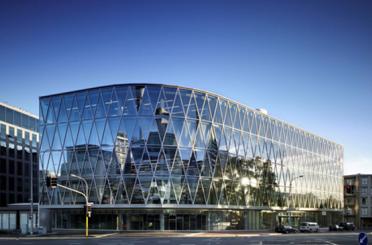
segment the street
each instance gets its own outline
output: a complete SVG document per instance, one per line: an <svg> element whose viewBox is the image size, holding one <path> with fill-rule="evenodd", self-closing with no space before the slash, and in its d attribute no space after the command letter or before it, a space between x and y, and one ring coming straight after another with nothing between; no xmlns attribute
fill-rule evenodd
<svg viewBox="0 0 372 245"><path fill-rule="evenodd" d="M167 237L163 235L158 236L149 234L141 237L136 237L131 235L125 234L97 235L97 236L86 239L82 237L61 236L49 237L35 237L29 238L27 237L18 239L12 238L0 238L0 244L10 245L15 244L23 245L42 244L81 245L87 244L104 245L144 245L148 244L155 245L168 244L191 245L202 245L243 244L287 244L294 244L299 245L303 244L336 245L347 245L358 244L358 233L324 233L302 234L277 234L273 233L251 234L224 234L202 233L182 233Z"/></svg>

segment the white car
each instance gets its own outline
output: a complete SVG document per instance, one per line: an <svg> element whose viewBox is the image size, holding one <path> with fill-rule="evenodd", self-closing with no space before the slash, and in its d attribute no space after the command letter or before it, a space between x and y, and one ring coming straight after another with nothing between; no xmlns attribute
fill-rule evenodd
<svg viewBox="0 0 372 245"><path fill-rule="evenodd" d="M304 222L300 224L300 229L299 227L300 232L318 232L319 230L319 225L315 222Z"/></svg>

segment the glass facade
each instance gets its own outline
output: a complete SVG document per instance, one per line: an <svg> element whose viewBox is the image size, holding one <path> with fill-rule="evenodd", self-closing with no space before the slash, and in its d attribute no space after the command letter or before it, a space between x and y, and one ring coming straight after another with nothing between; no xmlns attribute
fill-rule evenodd
<svg viewBox="0 0 372 245"><path fill-rule="evenodd" d="M248 221L262 227L271 212L282 213L290 207L299 212L322 210L334 211L343 209L343 148L339 145L213 93L175 86L147 84L122 84L41 97L40 102L41 133L40 164L41 171L40 204L50 208L71 207L85 203L83 197L62 189L47 189L45 183L45 176L51 172L56 173L60 184L82 191L85 187L79 179L73 178L71 174L79 175L87 180L89 185L89 201L94 202L94 209L104 213L106 209L123 210L123 215L133 208L142 209L142 228L149 216L148 209L162 210L159 214L161 228L173 226L169 218L175 216L176 221L182 217L182 226L190 227L190 219L199 219L200 229L226 229L232 226L247 228ZM132 218L124 215L119 219L133 228L134 223L127 221ZM227 210L229 225L224 221L222 210ZM63 218L57 211L55 216Z"/></svg>
<svg viewBox="0 0 372 245"><path fill-rule="evenodd" d="M26 214L30 207L30 203L26 208L19 206L20 203L28 203L31 201L31 189L33 192L33 202L37 203L39 199L38 182L39 178L38 173L39 168L38 149L38 121L37 117L12 106L0 102L0 230L5 231L21 230L23 234L27 229L24 228L28 225L28 220L21 217L28 217ZM35 221L37 218L37 209L34 208L34 213Z"/></svg>
<svg viewBox="0 0 372 245"><path fill-rule="evenodd" d="M11 106L1 103L0 104L0 207L6 207L8 204L30 202L31 176L32 172L34 180L33 183L34 201L38 203L38 168L39 161L37 152L38 148L38 141L37 118L21 112Z"/></svg>

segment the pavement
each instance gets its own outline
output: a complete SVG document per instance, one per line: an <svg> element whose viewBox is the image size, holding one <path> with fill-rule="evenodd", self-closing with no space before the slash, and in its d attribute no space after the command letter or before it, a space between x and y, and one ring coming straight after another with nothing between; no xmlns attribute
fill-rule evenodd
<svg viewBox="0 0 372 245"><path fill-rule="evenodd" d="M90 244L99 245L161 245L168 244L191 245L216 245L231 244L238 245L243 244L274 245L279 244L292 245L305 245L309 244L330 245L346 245L359 244L358 239L359 232L329 232L284 234L268 232L226 231L221 231L217 232L118 232L102 234L91 233L91 235L86 239L83 234L52 234L45 236L6 237L0 237L0 245L11 245L15 244L26 245L46 245L50 244L57 245L86 245ZM367 234L372 238L372 233Z"/></svg>
<svg viewBox="0 0 372 245"><path fill-rule="evenodd" d="M50 237L33 237L11 238L0 238L0 244L3 245L60 245L144 245L148 244L153 245L165 245L169 244L188 245L239 245L280 245L306 245L310 244L323 245L348 245L359 244L358 239L358 233L318 233L284 234L273 233L250 234L230 234L225 233L221 234L209 233L188 233L178 237L172 236L168 237L164 236L159 237L155 236L139 237L128 237L127 234L117 233L113 233L106 236L99 235L86 238L82 236L76 237L61 235Z"/></svg>

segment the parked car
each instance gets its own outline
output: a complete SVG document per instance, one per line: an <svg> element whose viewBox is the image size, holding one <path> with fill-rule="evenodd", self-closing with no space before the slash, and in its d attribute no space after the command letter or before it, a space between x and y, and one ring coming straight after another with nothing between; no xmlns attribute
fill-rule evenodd
<svg viewBox="0 0 372 245"><path fill-rule="evenodd" d="M300 226L299 230L302 232L318 232L319 230L319 225L315 222L304 222L300 224Z"/></svg>
<svg viewBox="0 0 372 245"><path fill-rule="evenodd" d="M343 231L343 227L340 226L336 224L334 225L329 226L329 231Z"/></svg>
<svg viewBox="0 0 372 245"><path fill-rule="evenodd" d="M343 222L338 225L344 229L342 230L349 231L354 231L355 229L355 225L353 223L349 222Z"/></svg>
<svg viewBox="0 0 372 245"><path fill-rule="evenodd" d="M291 233L296 233L297 231L297 229L291 226L287 225L280 225L276 227L275 230L277 232L286 234Z"/></svg>

